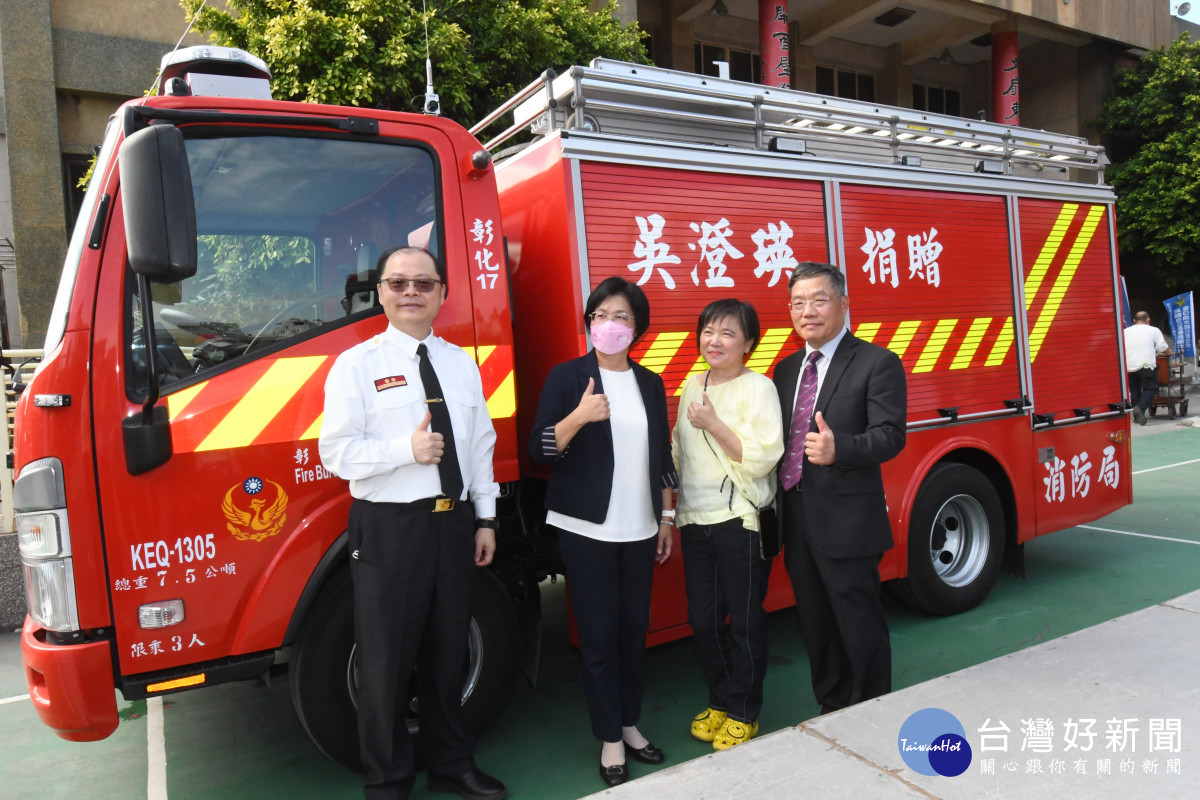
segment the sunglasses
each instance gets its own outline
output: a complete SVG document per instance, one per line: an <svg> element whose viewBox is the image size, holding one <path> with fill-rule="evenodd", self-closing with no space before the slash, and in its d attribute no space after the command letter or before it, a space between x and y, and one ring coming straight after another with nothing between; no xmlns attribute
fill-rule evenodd
<svg viewBox="0 0 1200 800"><path fill-rule="evenodd" d="M391 278L381 280L380 283L386 285L394 292L401 293L410 285L414 287L417 291L423 294L432 292L441 281L439 279L427 278Z"/></svg>

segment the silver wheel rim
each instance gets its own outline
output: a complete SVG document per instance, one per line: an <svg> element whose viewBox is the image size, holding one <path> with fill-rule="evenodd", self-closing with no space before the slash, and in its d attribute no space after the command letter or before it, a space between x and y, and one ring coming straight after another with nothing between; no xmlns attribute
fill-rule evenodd
<svg viewBox="0 0 1200 800"><path fill-rule="evenodd" d="M467 643L469 664L461 695L461 701L464 705L477 687L483 664L483 638L476 620L472 617L469 624ZM346 688L353 706L357 709L357 645L353 644L348 658L346 672ZM410 698L409 708L415 718L417 711L417 697ZM410 733L416 733L417 727L414 718L409 723Z"/></svg>
<svg viewBox="0 0 1200 800"><path fill-rule="evenodd" d="M942 582L951 587L960 588L971 584L978 578L986 563L990 547L990 528L986 512L977 498L965 494L957 494L945 501L936 513L930 532L930 554L932 566Z"/></svg>

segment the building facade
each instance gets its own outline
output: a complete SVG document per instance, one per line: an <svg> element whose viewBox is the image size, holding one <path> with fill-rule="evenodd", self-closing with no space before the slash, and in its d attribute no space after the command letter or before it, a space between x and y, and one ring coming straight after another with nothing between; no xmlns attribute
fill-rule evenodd
<svg viewBox="0 0 1200 800"><path fill-rule="evenodd" d="M178 0L120 0L98 3L69 0L0 0L0 249L4 311L0 320L4 347L40 347L52 305L72 223L83 192L75 187L88 168L94 148L101 142L108 118L121 103L145 93L154 81L161 58L183 35L187 20ZM193 34L184 40L185 45L204 41Z"/></svg>

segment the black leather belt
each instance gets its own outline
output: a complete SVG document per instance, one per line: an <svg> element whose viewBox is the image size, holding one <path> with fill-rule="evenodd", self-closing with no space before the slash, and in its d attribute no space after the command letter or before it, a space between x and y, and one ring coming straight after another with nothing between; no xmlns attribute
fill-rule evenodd
<svg viewBox="0 0 1200 800"><path fill-rule="evenodd" d="M439 512L451 511L463 504L463 501L458 501L448 497L442 496L437 497L426 498L406 503L391 503L396 507L415 510L424 510L436 513Z"/></svg>

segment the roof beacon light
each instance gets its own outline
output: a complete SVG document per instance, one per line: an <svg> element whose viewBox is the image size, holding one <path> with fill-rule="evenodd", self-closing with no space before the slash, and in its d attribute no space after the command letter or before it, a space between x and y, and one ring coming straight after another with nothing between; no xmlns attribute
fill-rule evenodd
<svg viewBox="0 0 1200 800"><path fill-rule="evenodd" d="M161 63L160 94L189 94L201 96L239 97L253 99L271 99L270 84L271 72L264 61L240 49L205 45L199 45L178 50L164 56ZM181 83L186 84L186 89L181 88Z"/></svg>

